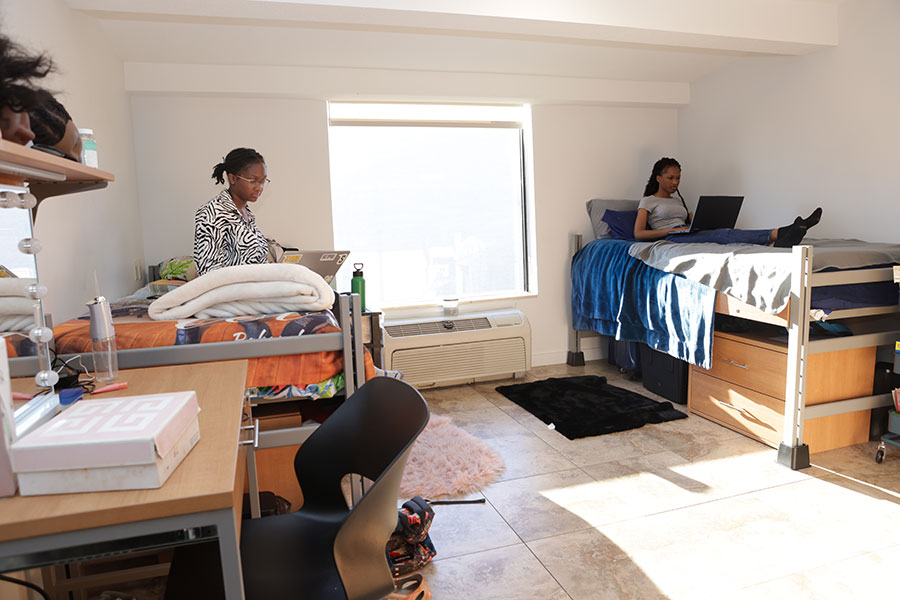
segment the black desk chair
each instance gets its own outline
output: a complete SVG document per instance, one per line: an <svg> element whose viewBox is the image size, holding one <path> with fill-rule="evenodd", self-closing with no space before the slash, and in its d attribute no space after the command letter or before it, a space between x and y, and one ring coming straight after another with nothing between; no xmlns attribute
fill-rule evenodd
<svg viewBox="0 0 900 600"><path fill-rule="evenodd" d="M244 520L241 532L241 554L246 600L301 599L377 600L393 591L393 582L385 551L386 544L397 523L397 510L400 482L412 444L428 422L429 412L423 397L410 385L392 378L377 377L364 385L338 408L300 447L293 463L304 497L304 505L294 513ZM341 477L351 473L362 475L374 482L358 502L348 509L341 487Z"/></svg>

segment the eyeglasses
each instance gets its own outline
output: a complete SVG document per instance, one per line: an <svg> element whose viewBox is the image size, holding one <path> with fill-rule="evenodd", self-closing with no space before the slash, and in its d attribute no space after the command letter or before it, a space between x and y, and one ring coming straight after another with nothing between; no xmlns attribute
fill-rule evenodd
<svg viewBox="0 0 900 600"><path fill-rule="evenodd" d="M239 175L234 176L238 178L247 182L253 186L260 185L258 186L263 187L271 183L271 181L269 178L265 178L261 181L254 179L244 177Z"/></svg>

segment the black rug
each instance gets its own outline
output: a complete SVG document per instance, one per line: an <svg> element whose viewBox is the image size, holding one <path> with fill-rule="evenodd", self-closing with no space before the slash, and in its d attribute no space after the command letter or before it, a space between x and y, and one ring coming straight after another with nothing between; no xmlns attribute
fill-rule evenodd
<svg viewBox="0 0 900 600"><path fill-rule="evenodd" d="M606 377L590 375L564 378L552 378L541 381L497 387L497 391L548 424L553 424L556 430L570 439L599 435L638 428L648 423L659 423L686 418L686 414L674 408L671 402L658 402L633 392L607 384Z"/></svg>

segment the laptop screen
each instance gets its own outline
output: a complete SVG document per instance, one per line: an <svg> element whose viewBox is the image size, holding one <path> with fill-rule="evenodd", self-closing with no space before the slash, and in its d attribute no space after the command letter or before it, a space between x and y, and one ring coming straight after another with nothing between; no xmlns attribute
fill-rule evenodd
<svg viewBox="0 0 900 600"><path fill-rule="evenodd" d="M330 284L334 278L337 272L344 263L349 255L349 251L341 251L329 250L325 251L317 250L303 250L285 249L284 253L281 257L280 262L294 264L299 264L304 266L322 276L325 281Z"/></svg>

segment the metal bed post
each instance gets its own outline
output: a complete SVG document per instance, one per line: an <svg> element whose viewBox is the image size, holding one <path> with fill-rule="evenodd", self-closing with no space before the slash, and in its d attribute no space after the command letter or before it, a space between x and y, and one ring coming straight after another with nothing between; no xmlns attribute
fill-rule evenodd
<svg viewBox="0 0 900 600"><path fill-rule="evenodd" d="M806 380L809 334L809 323L811 288L812 247L807 245L793 247L793 266L791 280L786 389L785 390L785 408L783 438L778 450L778 462L795 470L810 467L809 446L803 443L803 425L806 389Z"/></svg>
<svg viewBox="0 0 900 600"><path fill-rule="evenodd" d="M569 321L571 325L569 332L569 340L566 364L570 366L585 366L584 354L581 348L581 333L574 328L574 315L572 314L571 297L571 262L570 260L569 293ZM573 246L570 256L574 256L583 246L583 238L582 234L573 234L572 237Z"/></svg>
<svg viewBox="0 0 900 600"><path fill-rule="evenodd" d="M363 343L363 336L362 313L361 299L359 294L352 293L350 296L352 327L353 336L352 339L353 363L354 389L361 387L365 382L365 369Z"/></svg>
<svg viewBox="0 0 900 600"><path fill-rule="evenodd" d="M338 299L339 321L341 325L342 346L344 366L345 380L344 384L346 398L354 393L356 389L356 377L354 373L354 358L351 315L350 308L352 299L350 295L346 294L339 294Z"/></svg>

